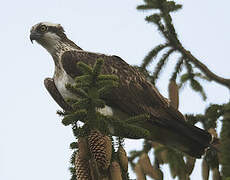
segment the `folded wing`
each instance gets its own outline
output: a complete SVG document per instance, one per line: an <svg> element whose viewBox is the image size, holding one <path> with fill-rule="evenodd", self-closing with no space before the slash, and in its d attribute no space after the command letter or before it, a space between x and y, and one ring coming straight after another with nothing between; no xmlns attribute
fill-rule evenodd
<svg viewBox="0 0 230 180"><path fill-rule="evenodd" d="M211 137L209 133L186 122L183 115L178 111L169 105L167 101L150 82L148 82L142 74L135 68L128 64L118 56L111 56L83 51L68 51L63 54L61 59L64 70L72 77L81 75L81 71L77 68L76 63L81 61L89 65L93 66L98 57L104 59L104 64L102 74L113 74L119 76L119 87L113 89L110 95L105 98L106 104L123 112L131 116L146 113L151 116L150 120L139 124L140 126L150 130L152 135L151 140L176 148L194 157L199 157L203 154L205 149L209 144Z"/></svg>

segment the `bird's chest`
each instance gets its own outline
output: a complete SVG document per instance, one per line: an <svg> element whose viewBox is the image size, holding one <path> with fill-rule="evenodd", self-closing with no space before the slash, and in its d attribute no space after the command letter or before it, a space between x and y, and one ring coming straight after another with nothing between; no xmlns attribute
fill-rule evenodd
<svg viewBox="0 0 230 180"><path fill-rule="evenodd" d="M76 95L75 95L68 90L67 91L66 85L67 83L74 84L74 79L69 76L65 71L61 71L61 72L62 73L58 72L58 76L56 72L54 76L54 81L55 85L59 92L62 96L64 99L75 98L76 98ZM109 115L111 116L113 115L113 111L112 108L106 105L104 108L98 108L97 111L105 115Z"/></svg>
<svg viewBox="0 0 230 180"><path fill-rule="evenodd" d="M75 95L68 90L67 91L66 84L68 83L73 84L74 82L73 78L71 78L68 74L67 75L65 71L61 71L57 73L56 72L54 78L54 82L58 90L64 99L72 98L76 97Z"/></svg>

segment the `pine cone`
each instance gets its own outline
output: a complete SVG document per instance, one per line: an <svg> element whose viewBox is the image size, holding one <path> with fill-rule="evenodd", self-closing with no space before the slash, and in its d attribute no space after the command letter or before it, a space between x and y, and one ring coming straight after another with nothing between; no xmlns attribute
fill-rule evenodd
<svg viewBox="0 0 230 180"><path fill-rule="evenodd" d="M139 163L135 165L135 169L134 170L137 176L137 180L145 180L146 178L143 172Z"/></svg>
<svg viewBox="0 0 230 180"><path fill-rule="evenodd" d="M202 161L202 176L203 180L208 180L209 178L209 174L210 170L209 166L204 158Z"/></svg>
<svg viewBox="0 0 230 180"><path fill-rule="evenodd" d="M160 173L157 169L152 166L149 158L147 154L145 153L144 153L140 156L139 163L140 165L143 172L143 173L148 175L154 179L158 180L162 179L162 177Z"/></svg>
<svg viewBox="0 0 230 180"><path fill-rule="evenodd" d="M105 136L104 136L106 144L106 149L105 147L106 155L106 162L105 169L107 169L109 167L111 159L112 153L112 142L110 138L111 137Z"/></svg>
<svg viewBox="0 0 230 180"><path fill-rule="evenodd" d="M167 154L168 156L168 151L166 150L164 150L160 152L157 154L157 159L159 164L164 164L168 163L168 159ZM156 150L159 148L161 148L164 146L156 142L151 142L153 148Z"/></svg>
<svg viewBox="0 0 230 180"><path fill-rule="evenodd" d="M160 153L160 157L163 163L161 164L163 164L166 163L164 164L168 163L168 152L169 151L165 150L161 152Z"/></svg>
<svg viewBox="0 0 230 180"><path fill-rule="evenodd" d="M217 138L218 136L216 130L214 128L210 128L209 130L208 128L208 132L214 137Z"/></svg>
<svg viewBox="0 0 230 180"><path fill-rule="evenodd" d="M111 180L122 180L121 171L120 166L118 162L115 161L111 163L110 168L110 174Z"/></svg>
<svg viewBox="0 0 230 180"><path fill-rule="evenodd" d="M96 160L98 167L104 170L107 169L110 163L112 151L112 144L109 138L105 136L103 136L99 131L93 130L88 137L88 143L90 151L94 159Z"/></svg>
<svg viewBox="0 0 230 180"><path fill-rule="evenodd" d="M172 167L168 168L170 169L170 173L173 178L175 178L178 174L178 173L177 170L178 172L177 168L173 167L175 168Z"/></svg>
<svg viewBox="0 0 230 180"><path fill-rule="evenodd" d="M80 158L82 159L86 159L88 156L88 149L87 142L86 138L83 137L79 137L78 139L79 153L78 153Z"/></svg>
<svg viewBox="0 0 230 180"><path fill-rule="evenodd" d="M173 80L171 81L170 81L168 89L169 93L170 105L171 105L176 109L178 109L179 104L179 100L178 87L175 81Z"/></svg>
<svg viewBox="0 0 230 180"><path fill-rule="evenodd" d="M186 156L186 172L190 175L193 171L196 160L196 159L190 156Z"/></svg>
<svg viewBox="0 0 230 180"><path fill-rule="evenodd" d="M122 146L119 146L118 151L118 156L120 163L122 169L126 172L128 171L128 158L126 152Z"/></svg>
<svg viewBox="0 0 230 180"><path fill-rule="evenodd" d="M153 166L152 166L149 158L147 154L145 153L143 153L140 157L139 162L142 169L144 173L144 174L148 174L148 175L152 173L153 169Z"/></svg>
<svg viewBox="0 0 230 180"><path fill-rule="evenodd" d="M91 180L90 172L89 169L89 165L88 160L84 159L81 159L79 156L79 154L76 154L75 161L75 165L77 180Z"/></svg>
<svg viewBox="0 0 230 180"><path fill-rule="evenodd" d="M216 168L212 169L213 174L212 172L213 178L211 179L216 180L221 180L220 172L219 172L218 168Z"/></svg>
<svg viewBox="0 0 230 180"><path fill-rule="evenodd" d="M162 145L154 141L150 141L153 148L157 148L162 146Z"/></svg>

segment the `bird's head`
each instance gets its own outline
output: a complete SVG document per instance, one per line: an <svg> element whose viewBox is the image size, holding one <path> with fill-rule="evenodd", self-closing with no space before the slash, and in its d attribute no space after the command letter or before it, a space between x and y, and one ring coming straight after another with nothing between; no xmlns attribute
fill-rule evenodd
<svg viewBox="0 0 230 180"><path fill-rule="evenodd" d="M63 45L75 48L79 48L77 45L67 38L66 33L65 35L63 27L59 24L50 23L46 22L42 22L32 26L32 27L30 31L30 39L33 44L33 40L34 40L41 45L46 49L47 49L49 53L53 55L53 53L61 48L62 48Z"/></svg>

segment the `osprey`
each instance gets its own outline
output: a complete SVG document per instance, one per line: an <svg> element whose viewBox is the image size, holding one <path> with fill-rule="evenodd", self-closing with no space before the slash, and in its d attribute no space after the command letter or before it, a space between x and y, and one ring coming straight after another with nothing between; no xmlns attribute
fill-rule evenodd
<svg viewBox="0 0 230 180"><path fill-rule="evenodd" d="M150 119L138 125L149 130L151 133L151 140L158 142L165 145L170 146L186 153L194 157L201 157L205 150L210 144L212 137L208 132L187 123L183 115L168 103L168 102L148 80L135 68L128 64L118 56L108 56L108 55L89 52L83 50L67 37L62 26L59 24L55 24L46 22L42 22L32 26L30 33L30 38L32 42L34 40L46 49L50 54L54 60L55 68L53 78L45 78L44 83L46 88L55 101L66 111L71 111L71 106L64 100L75 96L65 88L66 83L74 83L73 77L81 75L80 71L75 64L80 61L81 61L89 65L94 65L96 59L100 58L104 59L104 65L102 71L103 74L114 74L119 77L119 87L112 90L111 95L105 98L106 108L98 110L102 113L109 115L116 115L122 118L124 117L143 114L150 114Z"/></svg>

